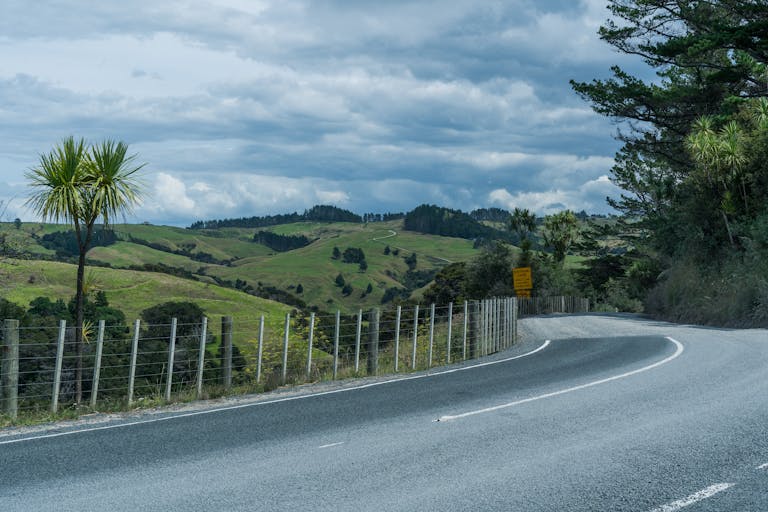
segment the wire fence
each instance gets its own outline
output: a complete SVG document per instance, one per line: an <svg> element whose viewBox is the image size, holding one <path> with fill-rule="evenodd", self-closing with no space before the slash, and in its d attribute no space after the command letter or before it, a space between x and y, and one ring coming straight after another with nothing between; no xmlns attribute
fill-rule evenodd
<svg viewBox="0 0 768 512"><path fill-rule="evenodd" d="M2 332L2 365L0 369L0 413L14 418L21 412L57 412L63 407L88 404L94 410L126 408L140 401L169 402L235 392L259 392L283 385L416 371L484 356L509 348L517 338L517 315L585 311L590 307L584 299L559 297L545 300L510 298L497 298L456 304L383 308L349 314L323 314L294 310L278 323L261 316L245 320L222 316L220 325L212 325L207 318L185 323L170 318L168 323L144 325L138 319L131 325L109 325L100 320L98 327L85 329L83 347L76 346L75 328L62 321L50 326L21 326L17 320L4 320Z"/></svg>

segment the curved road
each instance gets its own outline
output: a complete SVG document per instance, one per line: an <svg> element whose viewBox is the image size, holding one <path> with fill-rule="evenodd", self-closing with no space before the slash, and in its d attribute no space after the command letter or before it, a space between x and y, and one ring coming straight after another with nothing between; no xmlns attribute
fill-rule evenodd
<svg viewBox="0 0 768 512"><path fill-rule="evenodd" d="M586 315L527 319L520 325L528 341L493 359L394 381L369 381L355 387L274 399L209 410L153 415L35 433L4 432L0 439L0 510L459 510L584 511L767 510L768 500L768 332L760 330L735 331L684 327L629 318Z"/></svg>

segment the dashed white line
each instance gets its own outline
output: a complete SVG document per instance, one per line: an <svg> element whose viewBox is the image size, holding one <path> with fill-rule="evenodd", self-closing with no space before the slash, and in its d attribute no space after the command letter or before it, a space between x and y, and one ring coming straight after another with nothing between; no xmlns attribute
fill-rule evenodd
<svg viewBox="0 0 768 512"><path fill-rule="evenodd" d="M735 485L732 483L718 483L710 486L687 497L674 501L652 510L649 512L674 512L688 506L709 498Z"/></svg>
<svg viewBox="0 0 768 512"><path fill-rule="evenodd" d="M542 345L531 351L515 356L451 369L410 376L401 377L344 388L289 397L208 409L161 417L100 426L32 436L0 441L0 445L20 443L36 440L54 438L82 433L124 428L138 425L168 421L189 417L211 414L224 411L234 410L305 399L342 393L405 381L427 378L503 363L532 355L546 348L551 342L547 339Z"/></svg>
<svg viewBox="0 0 768 512"><path fill-rule="evenodd" d="M324 445L319 446L318 449L324 449L339 446L344 444L344 442L335 442L337 443L332 443Z"/></svg>
<svg viewBox="0 0 768 512"><path fill-rule="evenodd" d="M435 421L441 422L445 422L485 413L492 412L511 407L572 392L624 378L643 372L647 371L667 363L678 357L684 350L684 346L678 341L669 337L665 337L677 346L675 353L665 359L644 367L618 375L549 393L494 406L486 408L454 415L446 415L439 418Z"/></svg>

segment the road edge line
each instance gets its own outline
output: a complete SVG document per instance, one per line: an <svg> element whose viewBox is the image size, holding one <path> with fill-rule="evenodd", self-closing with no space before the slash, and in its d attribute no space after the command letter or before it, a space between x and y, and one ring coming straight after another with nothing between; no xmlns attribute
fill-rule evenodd
<svg viewBox="0 0 768 512"><path fill-rule="evenodd" d="M134 421L65 431L4 440L0 440L0 446L36 440L46 439L82 433L129 427L215 413L292 401L300 400L360 390L383 385L406 381L433 377L507 362L529 356L539 352L550 345L551 340L545 340L539 347L523 354L510 357L461 367L415 375L407 376L355 386L282 398L221 407L216 407L208 409Z"/></svg>
<svg viewBox="0 0 768 512"><path fill-rule="evenodd" d="M490 407L458 414L441 416L434 422L447 422L480 414L496 411L539 400L549 398L584 389L624 378L647 371L667 363L677 358L684 350L683 344L673 338L666 336L664 338L674 343L677 347L675 353L668 357L651 365L610 377L568 388L511 402Z"/></svg>

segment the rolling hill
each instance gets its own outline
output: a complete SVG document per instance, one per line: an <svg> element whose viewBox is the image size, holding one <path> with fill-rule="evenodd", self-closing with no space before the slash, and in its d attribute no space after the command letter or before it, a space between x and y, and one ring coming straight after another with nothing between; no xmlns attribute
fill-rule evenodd
<svg viewBox="0 0 768 512"><path fill-rule="evenodd" d="M471 260L478 252L471 240L404 231L401 219L385 222L368 223L303 221L257 228L227 227L215 229L194 229L163 226L124 224L114 226L118 241L109 245L94 247L88 253L89 263L105 283L121 282L123 274L109 274L106 268L130 270L135 277L128 280L163 282L174 274L195 285L220 288L228 292L251 297L232 288L294 304L304 303L328 311L340 309L345 313L380 305L386 294L398 290L406 294L429 283L435 272L450 262ZM40 244L43 235L70 230L69 226L25 223L18 230L6 223L2 229L29 258L53 259L73 262L72 257ZM285 236L303 236L311 241L307 246L281 253L252 240L257 231L268 231ZM25 300L39 295L70 296L72 287L63 277L59 288L59 280L45 279L9 295ZM127 312L140 311L138 301L127 298L130 292L120 291L118 286L110 295L110 299ZM345 263L343 258L333 259L334 246L342 253L349 248L362 250L367 268L363 268L357 263ZM35 264L38 273L60 275L63 263L51 261L21 262L22 268ZM118 297L138 305L118 305ZM336 280L341 274L346 287L337 285ZM142 292L148 303L153 294ZM15 283L22 284L24 277L17 277ZM45 286L53 286L52 291L46 292Z"/></svg>

